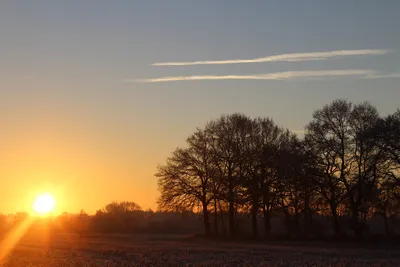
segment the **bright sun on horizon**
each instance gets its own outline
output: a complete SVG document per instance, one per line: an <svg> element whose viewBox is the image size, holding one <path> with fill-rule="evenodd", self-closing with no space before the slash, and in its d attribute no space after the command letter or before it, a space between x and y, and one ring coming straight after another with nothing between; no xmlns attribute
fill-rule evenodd
<svg viewBox="0 0 400 267"><path fill-rule="evenodd" d="M35 200L33 204L33 209L37 214L42 215L46 215L54 211L55 207L55 200L53 196L49 193L42 193L44 194L40 194Z"/></svg>

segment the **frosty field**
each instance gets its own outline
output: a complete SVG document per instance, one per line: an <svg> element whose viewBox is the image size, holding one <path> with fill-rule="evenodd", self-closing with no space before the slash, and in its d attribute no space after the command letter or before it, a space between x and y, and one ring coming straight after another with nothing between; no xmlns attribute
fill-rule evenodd
<svg viewBox="0 0 400 267"><path fill-rule="evenodd" d="M138 266L274 266L325 266L329 267L354 266L400 266L400 252L395 248L354 248L349 245L342 246L338 245L316 244L311 243L307 244L283 242L261 244L217 242L165 236L145 235L131 237L121 236L78 236L74 235L42 236L31 236L22 239L19 243L0 266L18 267L23 266Z"/></svg>

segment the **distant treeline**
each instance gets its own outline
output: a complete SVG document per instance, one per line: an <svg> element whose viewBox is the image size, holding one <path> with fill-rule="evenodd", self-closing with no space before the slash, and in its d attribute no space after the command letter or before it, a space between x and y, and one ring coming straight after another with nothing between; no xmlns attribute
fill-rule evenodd
<svg viewBox="0 0 400 267"><path fill-rule="evenodd" d="M55 234L76 234L84 236L93 234L116 235L146 234L165 235L183 235L190 236L201 233L204 229L202 212L194 212L186 210L162 211L143 210L136 204L132 202L112 202L91 216L83 211L79 213L64 213L58 216L42 217L30 217L25 212L12 215L0 215L0 235L12 232L27 221L31 224L27 234L38 234L45 237L50 233ZM269 234L269 239L287 239L300 238L295 235L296 226L293 215L288 219L284 214L276 213L271 218L271 230ZM317 239L332 237L331 222L332 217L314 214L310 222L308 238ZM247 212L236 212L235 217L237 238L251 238L252 228L251 215ZM385 230L380 214L368 219L368 234L375 240L385 238ZM219 225L219 238L229 238L227 225L228 213L218 213ZM400 233L400 221L398 217L392 216L387 221L392 233L391 237L393 241L397 240ZM343 233L351 233L350 223L353 218L340 215L339 222ZM304 229L304 214L300 214L299 228ZM258 224L264 224L263 216L258 216ZM260 234L264 235L264 228L260 228Z"/></svg>
<svg viewBox="0 0 400 267"><path fill-rule="evenodd" d="M55 233L98 234L130 234L141 233L164 234L188 234L199 233L202 229L202 219L200 214L184 210L180 210L165 212L161 212L149 210L144 211L140 206L133 202L127 201L122 202L113 202L100 209L93 215L88 214L82 210L80 213L65 213L55 216L38 217L30 215L26 213L20 213L8 215L0 215L0 233L6 233L13 229L17 228L25 222L29 221L31 232L38 230L43 230Z"/></svg>
<svg viewBox="0 0 400 267"><path fill-rule="evenodd" d="M314 112L311 120L305 127L304 137L300 138L294 133L277 125L271 118L250 118L242 114L223 115L218 119L209 122L203 127L198 129L186 139L188 145L176 149L163 165L159 166L156 174L161 195L158 201L160 210L167 211L182 209L202 213L205 235L222 235L226 233L220 229L228 229L227 236L236 237L241 226L237 214L248 214L251 219L252 235L257 239L261 234L268 238L273 231L271 221L276 217L283 218L282 224L286 226L290 235L295 238L308 238L316 235L315 218L329 218L333 235L337 237L349 236L348 228L352 236L359 239L370 234L370 218L379 216L386 233L389 237L394 231L391 221L396 220L400 211L400 111L382 118L376 108L367 102L356 104L343 100L336 100Z"/></svg>

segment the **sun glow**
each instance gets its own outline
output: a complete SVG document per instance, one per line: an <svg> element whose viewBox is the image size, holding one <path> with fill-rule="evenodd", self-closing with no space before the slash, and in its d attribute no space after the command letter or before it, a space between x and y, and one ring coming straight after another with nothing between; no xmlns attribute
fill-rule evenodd
<svg viewBox="0 0 400 267"><path fill-rule="evenodd" d="M45 194L40 194L36 199L33 205L33 209L37 214L42 215L46 215L54 211L55 207L55 200L53 196L49 193L43 193Z"/></svg>

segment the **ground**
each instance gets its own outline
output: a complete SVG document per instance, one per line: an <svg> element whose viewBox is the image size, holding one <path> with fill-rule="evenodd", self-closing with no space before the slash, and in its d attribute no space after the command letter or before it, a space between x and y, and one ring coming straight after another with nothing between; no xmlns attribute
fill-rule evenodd
<svg viewBox="0 0 400 267"><path fill-rule="evenodd" d="M76 267L83 266L215 266L320 266L333 267L356 266L400 266L400 252L395 248L380 248L376 246L372 248L357 248L353 245L337 245L318 243L271 242L267 244L262 244L231 242L220 242L201 240L179 236L146 235L126 236L103 236L99 235L85 236L66 234L57 236L37 235L25 236L8 255L0 266L18 267L23 266L72 266Z"/></svg>

